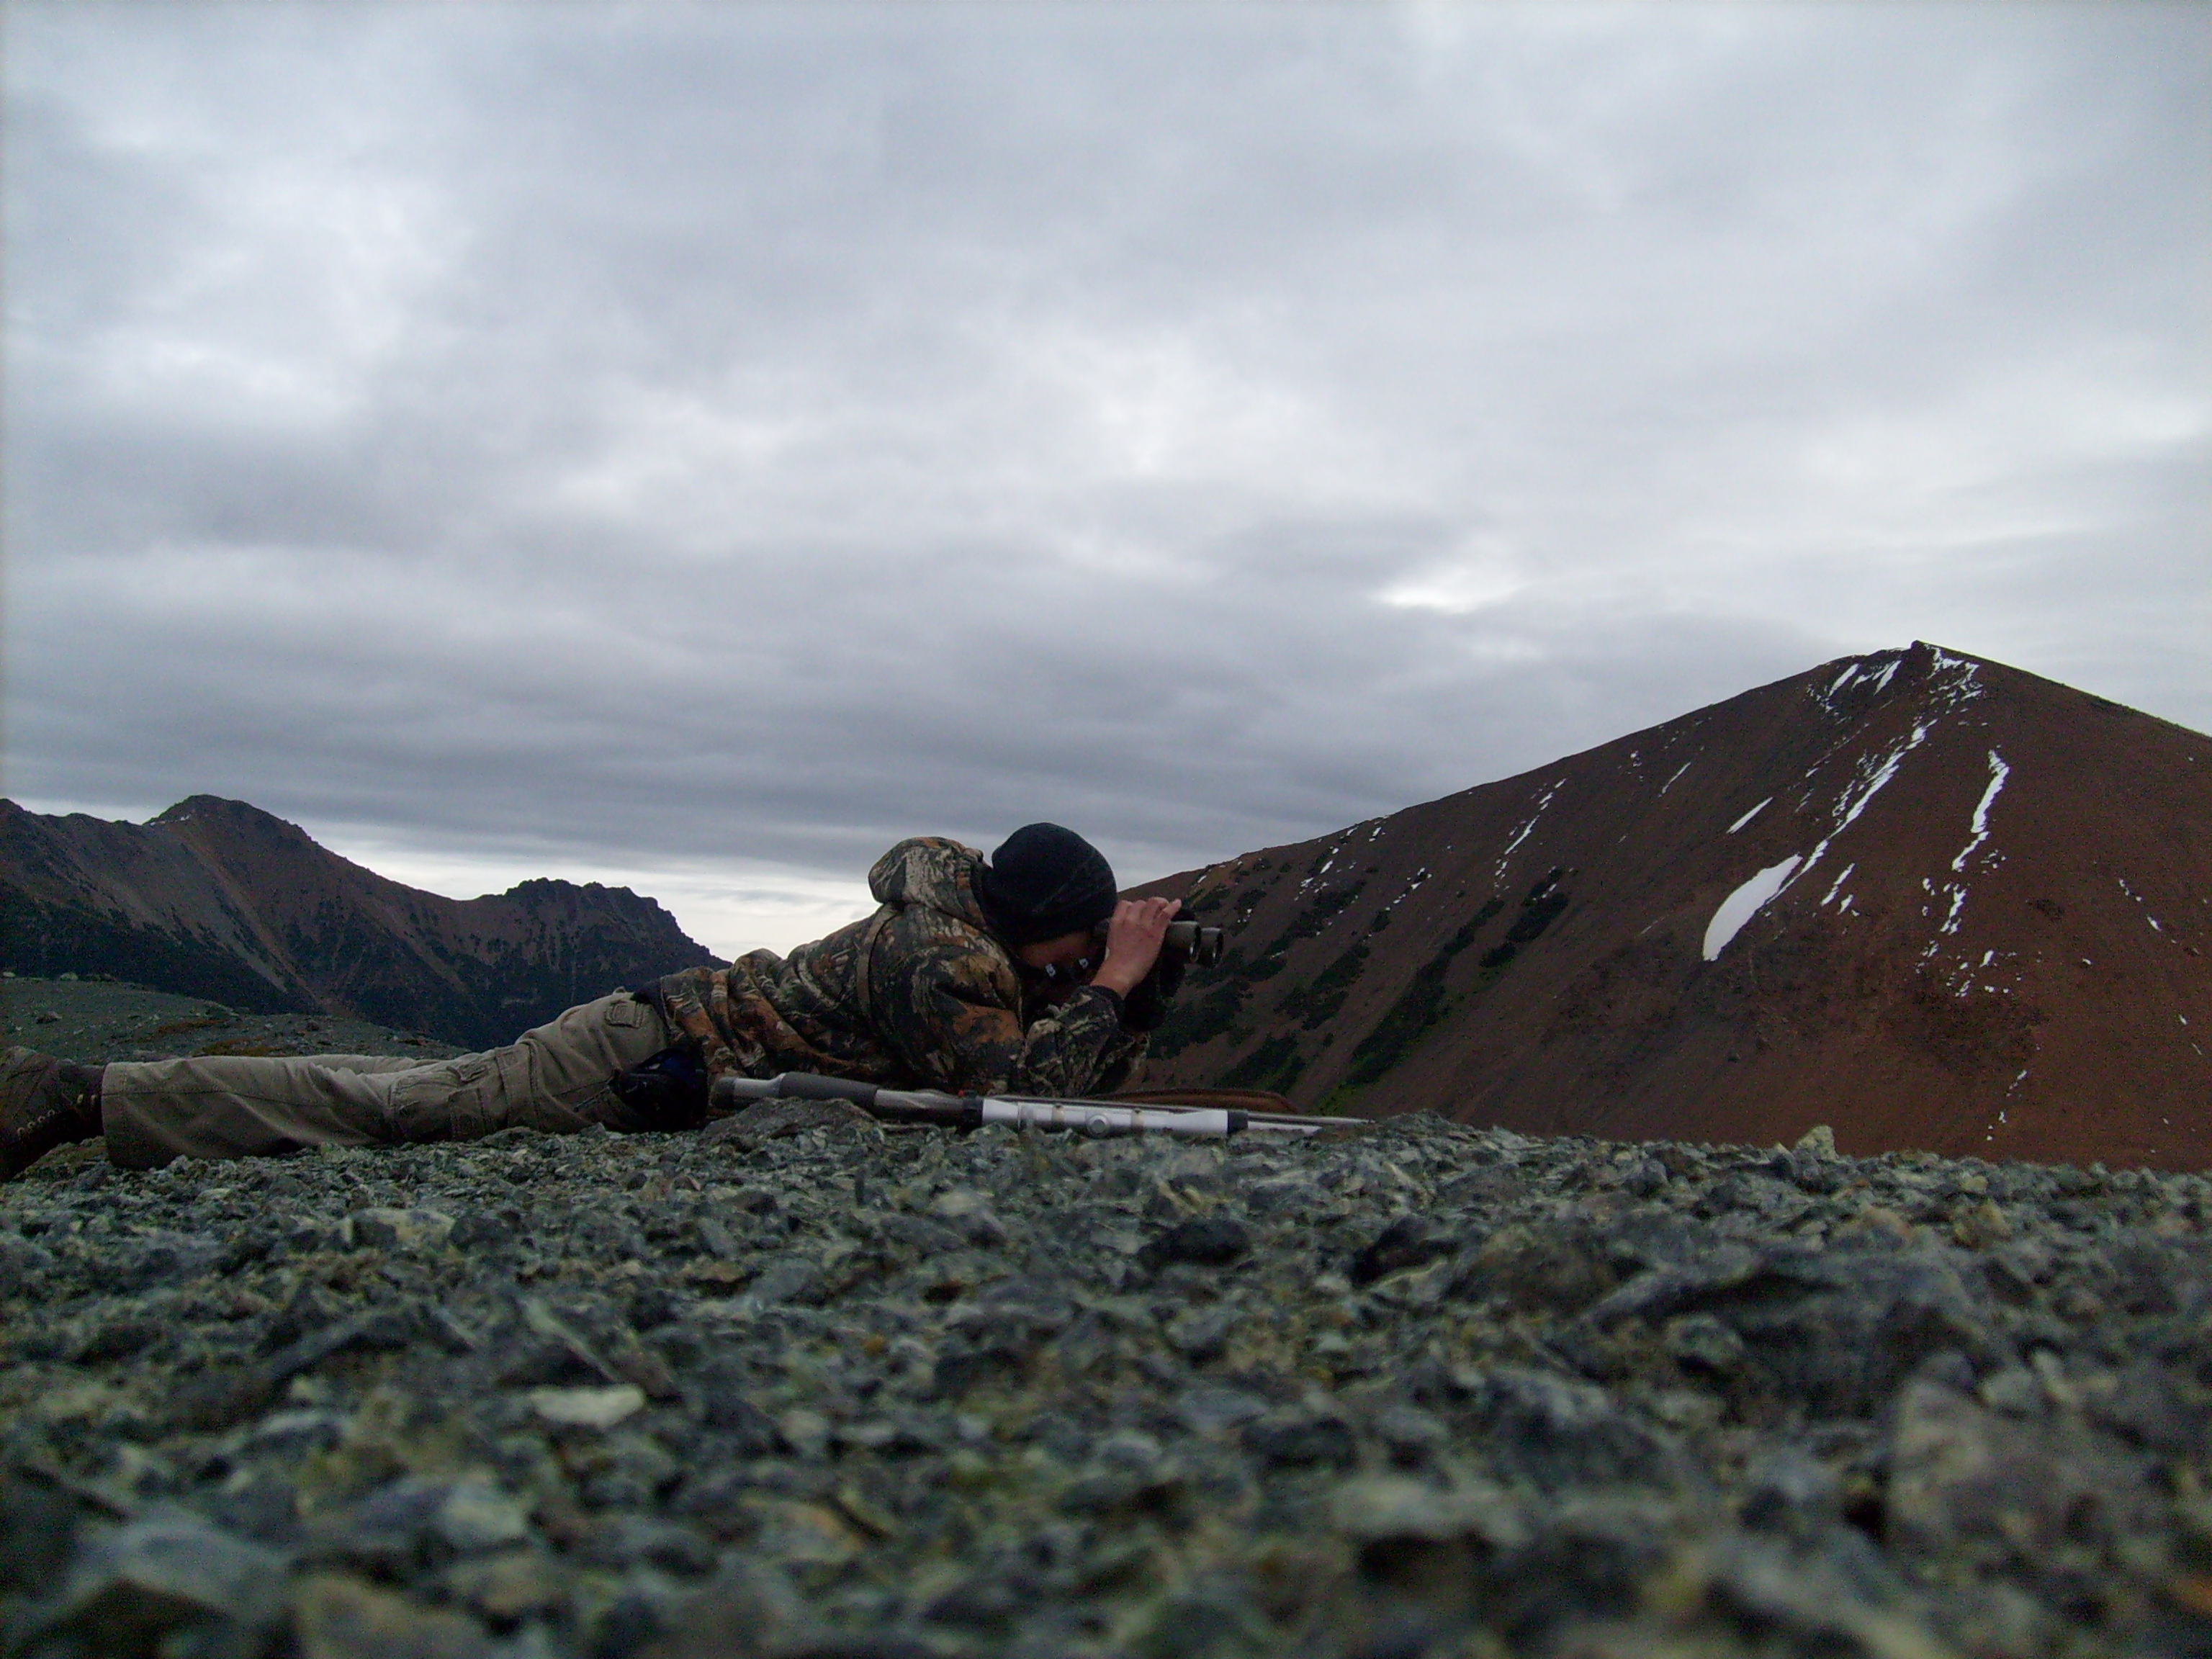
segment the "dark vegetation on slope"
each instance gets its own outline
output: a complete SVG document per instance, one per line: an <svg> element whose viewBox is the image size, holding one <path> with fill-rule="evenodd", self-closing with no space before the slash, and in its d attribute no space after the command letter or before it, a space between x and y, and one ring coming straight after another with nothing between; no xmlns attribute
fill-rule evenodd
<svg viewBox="0 0 2212 1659"><path fill-rule="evenodd" d="M80 905L46 902L17 890L0 895L0 959L10 972L49 978L64 973L102 976L168 988L180 994L205 997L255 1012L307 1012L313 1006L304 994L283 988L248 966L218 942L173 931L140 927Z"/></svg>

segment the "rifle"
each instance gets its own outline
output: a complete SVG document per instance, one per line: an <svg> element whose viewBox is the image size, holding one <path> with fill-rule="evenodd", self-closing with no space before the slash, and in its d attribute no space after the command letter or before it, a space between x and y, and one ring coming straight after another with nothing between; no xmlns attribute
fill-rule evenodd
<svg viewBox="0 0 2212 1659"><path fill-rule="evenodd" d="M897 1091L872 1084L802 1073L787 1073L767 1080L728 1076L716 1079L710 1091L714 1107L727 1111L740 1103L776 1099L850 1102L882 1121L971 1129L990 1124L1080 1133L1091 1139L1155 1133L1216 1139L1251 1132L1312 1135L1326 1128L1347 1127L1346 1120L1235 1109L1010 1096L959 1096L933 1091Z"/></svg>

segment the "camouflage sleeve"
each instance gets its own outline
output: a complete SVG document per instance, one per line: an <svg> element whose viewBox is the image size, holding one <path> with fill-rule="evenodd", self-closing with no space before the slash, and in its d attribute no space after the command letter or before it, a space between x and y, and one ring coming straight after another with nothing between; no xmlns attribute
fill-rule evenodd
<svg viewBox="0 0 2212 1659"><path fill-rule="evenodd" d="M965 939L900 939L895 953L900 967L883 975L877 988L878 1024L912 1071L928 1085L963 1094L1016 1092L1054 1096L1077 1095L1114 1085L1141 1052L1145 1040L1121 1029L1118 999L1087 987L1023 1030L1019 1014L1021 988L1010 963Z"/></svg>
<svg viewBox="0 0 2212 1659"><path fill-rule="evenodd" d="M1144 1050L1147 1038L1122 1028L1121 1000L1109 992L1085 986L1064 1003L1029 1026L1021 1053L1003 1089L1007 1093L1064 1097L1107 1091L1121 1084Z"/></svg>

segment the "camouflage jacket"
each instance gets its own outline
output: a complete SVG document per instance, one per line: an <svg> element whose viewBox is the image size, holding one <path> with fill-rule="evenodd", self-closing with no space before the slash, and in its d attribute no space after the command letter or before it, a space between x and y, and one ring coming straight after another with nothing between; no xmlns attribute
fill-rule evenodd
<svg viewBox="0 0 2212 1659"><path fill-rule="evenodd" d="M725 969L696 969L662 978L657 997L670 1019L696 1047L710 1075L767 1076L798 1070L908 1088L935 1088L962 1094L1079 1095L1116 1087L1144 1050L1146 1038L1122 1029L1121 1000L1109 991L1084 986L1065 1000L1049 1004L988 927L972 883L983 855L950 840L924 836L899 842L870 872L869 886L881 909L781 958L765 950L750 953Z"/></svg>

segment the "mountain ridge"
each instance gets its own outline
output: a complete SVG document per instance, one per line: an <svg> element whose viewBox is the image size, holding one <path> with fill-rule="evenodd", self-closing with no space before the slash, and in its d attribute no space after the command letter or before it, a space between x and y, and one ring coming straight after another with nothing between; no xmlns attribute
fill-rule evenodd
<svg viewBox="0 0 2212 1659"><path fill-rule="evenodd" d="M1231 1081L1282 1088L1303 1106L1360 1110L1362 1091L1387 1077L1394 1103L1531 1133L1788 1142L1822 1121L1856 1151L1916 1146L1954 1155L2212 1165L2212 1075L2191 1012L2212 1014L2211 919L2192 873L2212 865L2212 738L2017 670L1918 642L1908 648L1839 659L1540 768L1314 838L1150 883L1238 931L1221 966L1195 972L1146 1073L1151 1083Z"/></svg>
<svg viewBox="0 0 2212 1659"><path fill-rule="evenodd" d="M463 901L404 886L320 847L302 829L246 803L195 794L139 826L76 814L48 817L0 800L0 951L10 969L33 973L99 971L259 1012L321 1012L361 1018L476 1047L489 1047L609 988L712 959L658 903L625 889L536 878L497 894Z"/></svg>
<svg viewBox="0 0 2212 1659"><path fill-rule="evenodd" d="M2018 670L1922 643L1838 659L1545 765L1300 842L1260 849L1133 890L1180 893L1233 937L1221 963L1194 971L1146 1065L1145 1082L1276 1087L1313 1110L1422 1109L1534 1133L1775 1144L1826 1123L1854 1154L1916 1147L1954 1156L2212 1167L2211 910L2199 873L2212 866L2212 738ZM319 847L303 830L244 803L196 794L142 825L36 815L0 800L0 953L22 972L98 971L258 1012L342 1014L486 1048L605 989L710 959L657 903L624 889L539 879L469 901L411 890Z"/></svg>

